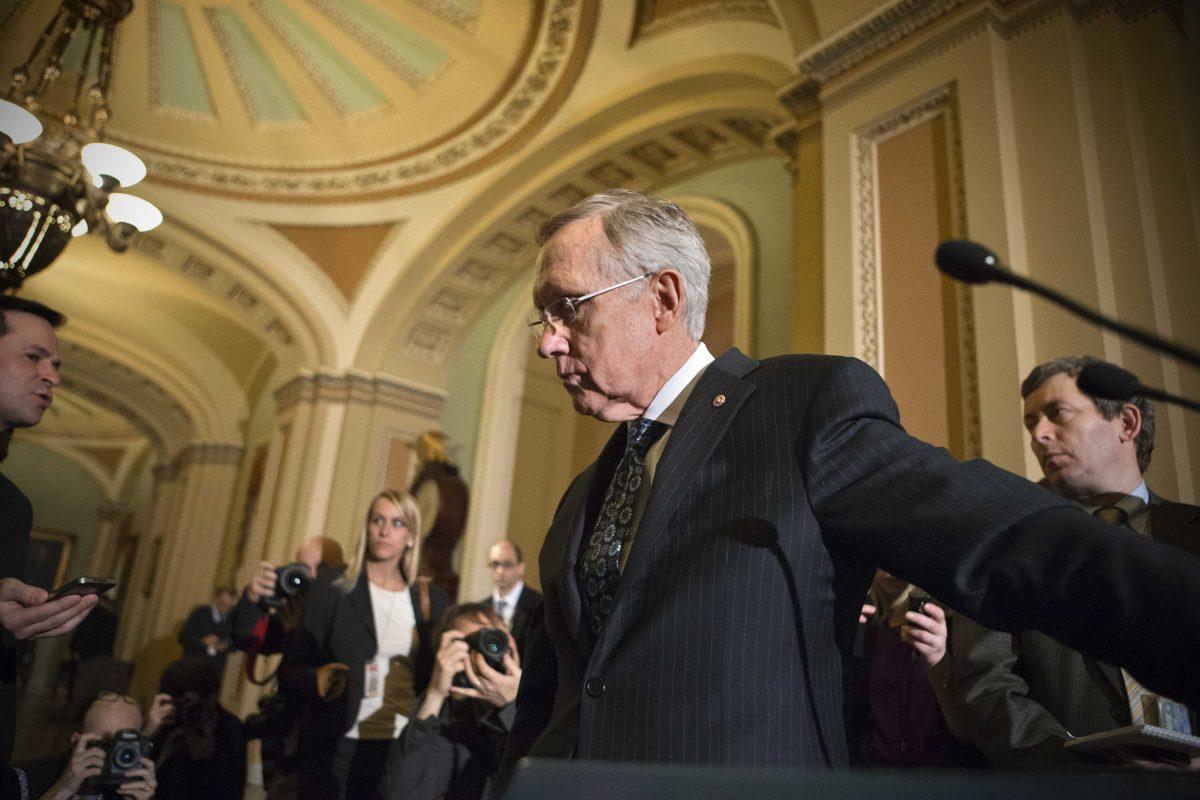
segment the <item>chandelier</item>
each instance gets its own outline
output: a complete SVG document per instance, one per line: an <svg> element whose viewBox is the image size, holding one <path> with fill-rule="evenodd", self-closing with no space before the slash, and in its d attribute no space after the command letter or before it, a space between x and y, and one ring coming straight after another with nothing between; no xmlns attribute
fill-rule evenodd
<svg viewBox="0 0 1200 800"><path fill-rule="evenodd" d="M112 70L112 52L116 26L131 12L134 0L64 0L26 60L13 71L5 100L0 98L0 292L17 288L27 277L51 265L73 237L93 232L103 236L115 252L125 251L138 231L148 231L162 222L162 213L151 203L122 191L142 180L147 170L140 159L125 149L101 141L110 113L108 101Z"/></svg>

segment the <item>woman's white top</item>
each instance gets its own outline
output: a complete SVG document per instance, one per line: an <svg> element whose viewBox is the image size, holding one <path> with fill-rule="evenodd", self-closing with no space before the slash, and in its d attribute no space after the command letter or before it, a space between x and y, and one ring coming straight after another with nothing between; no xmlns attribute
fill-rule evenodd
<svg viewBox="0 0 1200 800"><path fill-rule="evenodd" d="M371 600L378 650L375 658L364 665L364 696L360 703L356 724L344 735L350 738L385 738L387 724L391 722L391 738L397 738L408 721L408 717L396 709L411 713L412 691L412 665L410 659L415 641L416 618L409 590L390 591L368 582Z"/></svg>

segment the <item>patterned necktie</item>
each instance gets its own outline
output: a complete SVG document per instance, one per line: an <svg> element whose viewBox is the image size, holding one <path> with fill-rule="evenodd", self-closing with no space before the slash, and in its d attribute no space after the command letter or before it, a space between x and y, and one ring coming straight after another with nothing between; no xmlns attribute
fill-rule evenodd
<svg viewBox="0 0 1200 800"><path fill-rule="evenodd" d="M621 550L632 534L631 525L636 504L645 474L645 455L649 449L670 427L664 423L640 418L630 423L625 451L617 466L595 526L585 551L575 567L581 591L584 617L593 635L597 634L610 613L620 575Z"/></svg>
<svg viewBox="0 0 1200 800"><path fill-rule="evenodd" d="M1145 708L1147 700L1153 701L1155 695L1144 687L1126 669L1121 669L1122 676L1130 711L1131 721L1133 725L1140 725L1145 723ZM1096 509L1092 514L1097 518L1107 523L1120 526L1134 533L1130 525L1130 514L1122 505L1130 505L1125 497L1118 503ZM1140 506L1141 502L1139 498L1134 498Z"/></svg>

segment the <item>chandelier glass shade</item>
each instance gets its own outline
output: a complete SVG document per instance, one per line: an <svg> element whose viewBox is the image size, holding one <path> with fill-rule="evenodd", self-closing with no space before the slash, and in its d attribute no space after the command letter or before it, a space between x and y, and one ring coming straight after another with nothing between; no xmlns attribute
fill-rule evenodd
<svg viewBox="0 0 1200 800"><path fill-rule="evenodd" d="M112 50L116 27L131 12L133 0L64 0L24 63L14 69L5 100L0 100L0 291L12 290L30 276L52 264L74 236L92 232L102 235L115 252L127 250L137 232L149 230L162 222L162 214L149 202L117 190L131 187L146 176L146 167L136 155L101 139L110 115L108 100L112 69Z"/></svg>

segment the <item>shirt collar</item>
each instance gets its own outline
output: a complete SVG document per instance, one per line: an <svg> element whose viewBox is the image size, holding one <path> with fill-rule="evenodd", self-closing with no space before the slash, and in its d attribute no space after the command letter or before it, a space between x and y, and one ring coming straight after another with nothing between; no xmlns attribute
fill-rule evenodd
<svg viewBox="0 0 1200 800"><path fill-rule="evenodd" d="M690 392L686 391L704 369L715 360L704 343L700 342L686 361L662 387L651 402L642 416L644 419L660 421L669 425L674 425Z"/></svg>
<svg viewBox="0 0 1200 800"><path fill-rule="evenodd" d="M518 580L511 591L505 595L500 595L497 589L493 589L493 600L502 600L507 603L509 607L515 608L516 603L524 587L523 580Z"/></svg>
<svg viewBox="0 0 1200 800"><path fill-rule="evenodd" d="M1128 493L1128 496L1136 497L1142 500L1148 507L1150 503L1150 498L1148 486L1143 478L1136 487ZM1090 513L1094 513L1099 506L1088 504L1078 503Z"/></svg>

